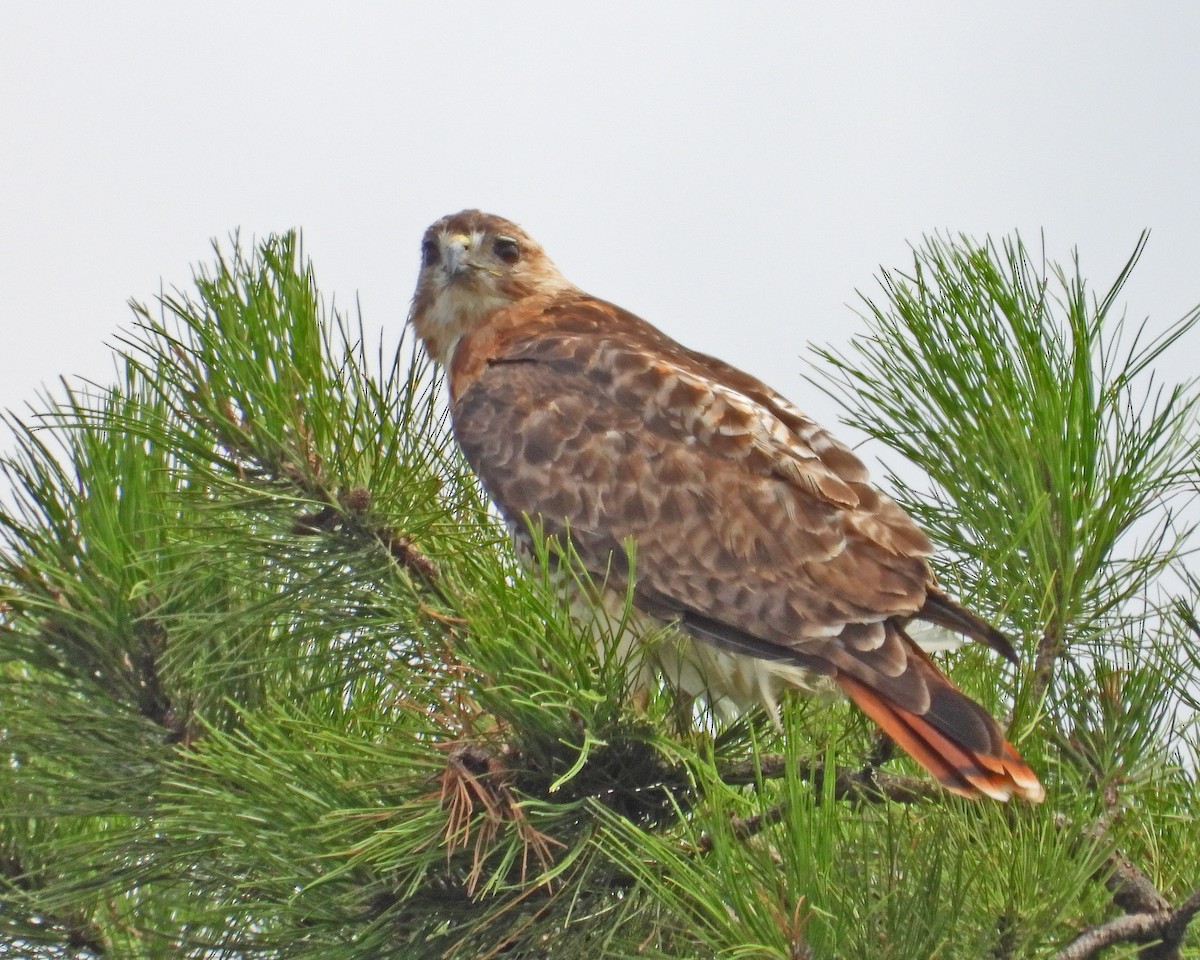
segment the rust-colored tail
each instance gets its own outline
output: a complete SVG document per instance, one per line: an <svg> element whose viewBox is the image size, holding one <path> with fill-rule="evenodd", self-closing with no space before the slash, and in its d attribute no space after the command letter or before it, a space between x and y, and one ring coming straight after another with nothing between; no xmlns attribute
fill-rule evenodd
<svg viewBox="0 0 1200 960"><path fill-rule="evenodd" d="M850 699L908 753L951 791L970 798L985 796L1005 802L1013 796L1039 803L1045 793L1035 774L1004 737L994 719L943 676L929 658L904 635L908 659L906 671L917 671L929 692L929 707L920 713L901 707L861 680L842 672L835 678Z"/></svg>

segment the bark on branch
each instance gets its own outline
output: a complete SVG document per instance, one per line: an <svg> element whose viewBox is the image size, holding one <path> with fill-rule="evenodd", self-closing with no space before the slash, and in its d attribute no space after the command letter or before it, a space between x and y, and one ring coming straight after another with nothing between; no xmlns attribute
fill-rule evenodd
<svg viewBox="0 0 1200 960"><path fill-rule="evenodd" d="M1200 890L1196 890L1179 908L1130 914L1090 928L1082 933L1052 959L1055 960L1091 960L1103 950L1118 943L1144 943L1150 945L1139 953L1140 960L1177 960L1181 956L1179 948L1191 921L1200 909Z"/></svg>
<svg viewBox="0 0 1200 960"><path fill-rule="evenodd" d="M944 792L925 780L884 772L869 762L858 770L842 767L836 769L834 791L836 799L875 803L889 801L907 804L938 799L945 796ZM759 780L779 779L787 773L788 761L784 755L770 754L753 760L732 764L721 770L721 780L730 785L754 784ZM801 780L814 783L819 790L824 785L825 765L819 761L799 761L794 772Z"/></svg>

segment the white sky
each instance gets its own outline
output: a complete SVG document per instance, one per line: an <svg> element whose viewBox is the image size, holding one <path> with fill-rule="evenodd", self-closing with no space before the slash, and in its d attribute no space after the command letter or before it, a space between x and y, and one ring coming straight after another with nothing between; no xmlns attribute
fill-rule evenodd
<svg viewBox="0 0 1200 960"><path fill-rule="evenodd" d="M113 367L106 345L131 319L124 301L190 282L190 264L210 259L209 238L301 228L324 291L347 305L359 294L368 324L398 332L406 315L423 228L444 213L476 205L523 223L580 286L637 312L686 343L743 365L828 422L836 410L801 380L808 341L841 343L862 326L849 306L882 266L905 266L908 242L937 229L999 235L1018 227L1033 246L1044 229L1050 257L1066 261L1075 245L1095 287L1109 283L1144 226L1154 229L1149 249L1128 290L1129 313L1162 328L1200 300L1200 4L1183 2L799 3L606 2L170 3L6 3L0 33L0 407L20 407L61 373L108 380ZM1170 380L1194 374L1195 336L1162 367Z"/></svg>

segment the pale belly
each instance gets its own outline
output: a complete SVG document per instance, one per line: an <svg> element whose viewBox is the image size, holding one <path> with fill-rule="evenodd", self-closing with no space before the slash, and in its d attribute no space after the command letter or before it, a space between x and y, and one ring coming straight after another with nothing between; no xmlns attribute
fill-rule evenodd
<svg viewBox="0 0 1200 960"><path fill-rule="evenodd" d="M663 681L694 706L706 707L718 718L726 722L757 706L763 707L778 728L780 724L779 704L789 690L805 695L837 696L839 687L830 678L785 661L762 659L697 639L674 625L639 610L627 609L624 593L604 589L584 595L575 582L565 578L560 587L571 592L570 612L583 628L592 632L599 657L616 657L627 666L630 696L645 695ZM929 653L955 648L963 642L957 634L929 624L912 621L905 630L918 645ZM521 562L532 568L533 559L527 538L510 526Z"/></svg>
<svg viewBox="0 0 1200 960"><path fill-rule="evenodd" d="M572 612L582 627L593 632L599 657L616 657L628 666L630 695L645 694L664 681L686 700L708 709L720 720L729 721L756 706L762 706L778 727L780 699L791 689L807 695L836 693L838 687L828 678L784 661L762 659L699 640L670 623L636 610L626 611L623 595L607 590L600 601L578 597L571 601Z"/></svg>

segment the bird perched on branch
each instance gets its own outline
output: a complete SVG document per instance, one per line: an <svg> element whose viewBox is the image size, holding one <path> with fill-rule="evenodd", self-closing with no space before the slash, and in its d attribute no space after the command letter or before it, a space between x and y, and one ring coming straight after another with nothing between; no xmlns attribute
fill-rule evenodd
<svg viewBox="0 0 1200 960"><path fill-rule="evenodd" d="M773 713L787 689L809 690L831 681L948 789L963 795L1041 800L1043 788L986 711L952 685L905 630L910 621L927 621L982 642L1015 662L1016 654L1002 634L939 590L928 562L931 542L896 503L870 483L865 467L847 447L764 383L717 359L687 349L641 319L572 285L521 227L495 216L471 209L437 220L423 236L420 273L410 320L431 356L448 372L454 433L462 450L519 541L528 546L535 531L566 540L618 608L629 592L645 624L675 624L647 661L688 697L703 697L718 710L762 704ZM637 552L631 585L625 545L632 541Z"/></svg>

